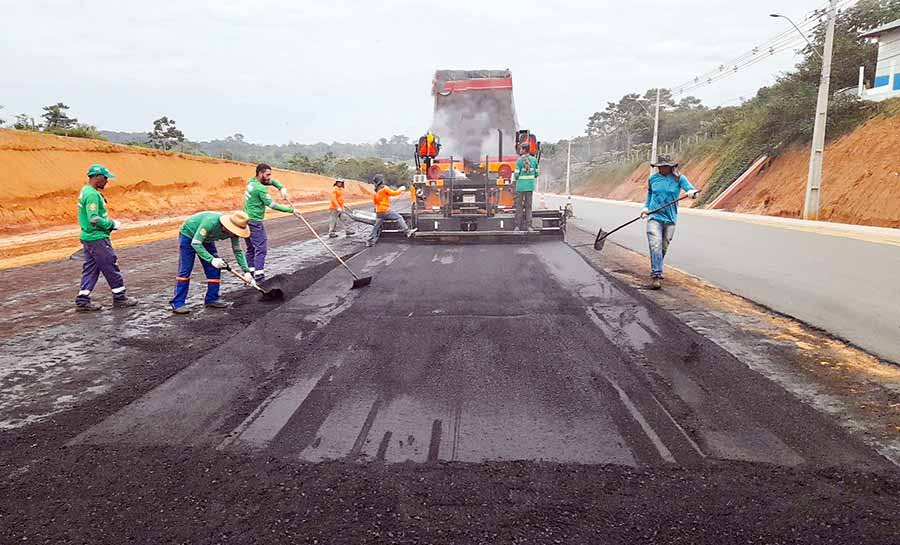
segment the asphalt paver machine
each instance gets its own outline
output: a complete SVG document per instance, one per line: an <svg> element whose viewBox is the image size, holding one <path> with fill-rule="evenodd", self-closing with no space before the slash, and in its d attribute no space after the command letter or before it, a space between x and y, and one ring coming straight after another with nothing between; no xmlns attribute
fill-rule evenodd
<svg viewBox="0 0 900 545"><path fill-rule="evenodd" d="M417 227L416 240L483 239L492 238L522 240L545 236L564 237L566 217L563 209L534 209L532 231L515 229L515 183L512 178L517 158L516 149L521 145L527 145L540 162L540 143L530 130L519 129L513 104L511 72L506 70L458 71L440 69L435 75L432 93L435 100L432 128L414 144L415 173L412 182L412 199L408 222ZM392 226L386 225L385 233L390 232Z"/></svg>

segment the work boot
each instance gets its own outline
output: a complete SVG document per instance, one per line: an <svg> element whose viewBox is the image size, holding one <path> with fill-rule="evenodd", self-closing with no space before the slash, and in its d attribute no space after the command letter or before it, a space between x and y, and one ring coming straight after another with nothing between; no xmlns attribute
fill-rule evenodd
<svg viewBox="0 0 900 545"><path fill-rule="evenodd" d="M92 302L89 302L84 304L76 304L76 310L79 312L88 312L99 311L103 309L103 306Z"/></svg>
<svg viewBox="0 0 900 545"><path fill-rule="evenodd" d="M655 277L651 279L650 287L651 290L657 290L661 289L661 279L657 277Z"/></svg>
<svg viewBox="0 0 900 545"><path fill-rule="evenodd" d="M210 308L218 309L222 309L229 308L231 304L220 299L207 304L206 302L205 307Z"/></svg>
<svg viewBox="0 0 900 545"><path fill-rule="evenodd" d="M113 300L113 308L126 308L135 306L139 303L137 299L125 297L123 298Z"/></svg>
<svg viewBox="0 0 900 545"><path fill-rule="evenodd" d="M186 307L185 306L179 307L175 307L171 306L169 307L172 312L177 315L185 315L190 313L190 310Z"/></svg>
<svg viewBox="0 0 900 545"><path fill-rule="evenodd" d="M337 238L339 235L336 233L332 232L327 235L331 238Z"/></svg>
<svg viewBox="0 0 900 545"><path fill-rule="evenodd" d="M413 229L409 229L406 233L406 237L409 238L413 236L418 230L418 228L411 228Z"/></svg>

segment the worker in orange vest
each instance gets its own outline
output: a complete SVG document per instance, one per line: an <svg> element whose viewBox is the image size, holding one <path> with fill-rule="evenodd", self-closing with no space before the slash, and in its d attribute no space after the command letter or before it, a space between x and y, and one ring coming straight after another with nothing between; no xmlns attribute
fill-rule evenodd
<svg viewBox="0 0 900 545"><path fill-rule="evenodd" d="M345 206L343 192L344 192L345 182L338 178L334 183L330 201L330 208L329 237L334 238L338 237L338 227L348 235L353 234L346 228L346 221L344 218L345 212L344 210Z"/></svg>
<svg viewBox="0 0 900 545"><path fill-rule="evenodd" d="M385 220L396 221L399 225L401 229L405 231L407 237L411 237L417 230L416 228L410 229L401 215L391 209L390 197L402 195L406 189L395 190L390 188L385 185L385 179L382 174L378 174L373 177L373 181L375 188L375 194L373 200L375 206L376 220L369 238L366 243L366 247L370 247L377 243L380 236L382 224Z"/></svg>

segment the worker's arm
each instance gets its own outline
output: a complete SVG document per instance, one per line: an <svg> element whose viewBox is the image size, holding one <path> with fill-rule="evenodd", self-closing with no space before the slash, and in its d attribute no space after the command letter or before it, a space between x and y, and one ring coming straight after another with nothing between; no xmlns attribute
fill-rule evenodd
<svg viewBox="0 0 900 545"><path fill-rule="evenodd" d="M680 175L679 182L680 188L693 198L697 198L695 197L700 193L690 182L686 176Z"/></svg>
<svg viewBox="0 0 900 545"><path fill-rule="evenodd" d="M115 222L109 219L103 218L99 215L98 211L103 204L102 201L102 196L95 194L86 198L85 206L88 212L88 219L91 224L100 229L106 231L112 231L115 226Z"/></svg>
<svg viewBox="0 0 900 545"><path fill-rule="evenodd" d="M278 180L272 179L271 184L278 189L283 199L289 200L289 195L287 191L284 187Z"/></svg>
<svg viewBox="0 0 900 545"><path fill-rule="evenodd" d="M205 241L206 243L207 234L218 227L219 219L213 215L211 215L212 217L205 220L199 225L195 233L191 242L192 247L200 258L207 262L212 262L214 257L204 246Z"/></svg>
<svg viewBox="0 0 900 545"><path fill-rule="evenodd" d="M233 253L236 260L242 271L246 273L249 272L249 267L244 252L241 248L240 242L240 238L236 236L230 236Z"/></svg>
<svg viewBox="0 0 900 545"><path fill-rule="evenodd" d="M386 188L387 191L390 196L398 196L402 195L405 191L405 189L395 190L394 190L390 188Z"/></svg>
<svg viewBox="0 0 900 545"><path fill-rule="evenodd" d="M266 192L264 191L260 193L260 198L265 205L270 208L279 211L288 213L292 213L294 209L289 206L279 204L275 202L273 198Z"/></svg>
<svg viewBox="0 0 900 545"><path fill-rule="evenodd" d="M645 201L644 207L641 213L641 217L644 218L648 216L649 214L652 196L652 186L651 182L653 175L649 178L648 183L647 195Z"/></svg>

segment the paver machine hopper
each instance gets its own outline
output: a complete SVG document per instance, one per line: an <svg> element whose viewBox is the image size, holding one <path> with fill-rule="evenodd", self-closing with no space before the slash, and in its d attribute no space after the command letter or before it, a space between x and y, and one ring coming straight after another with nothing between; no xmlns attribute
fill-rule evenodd
<svg viewBox="0 0 900 545"><path fill-rule="evenodd" d="M515 229L515 184L512 179L517 157L516 148L525 144L540 161L540 143L530 131L519 128L513 102L511 74L509 70L485 70L475 71L437 70L433 84L434 114L431 130L416 141L414 154L416 171L413 181L413 199L409 219L418 229L415 239L525 239L543 236L565 236L565 215L562 210L534 210L533 231Z"/></svg>

